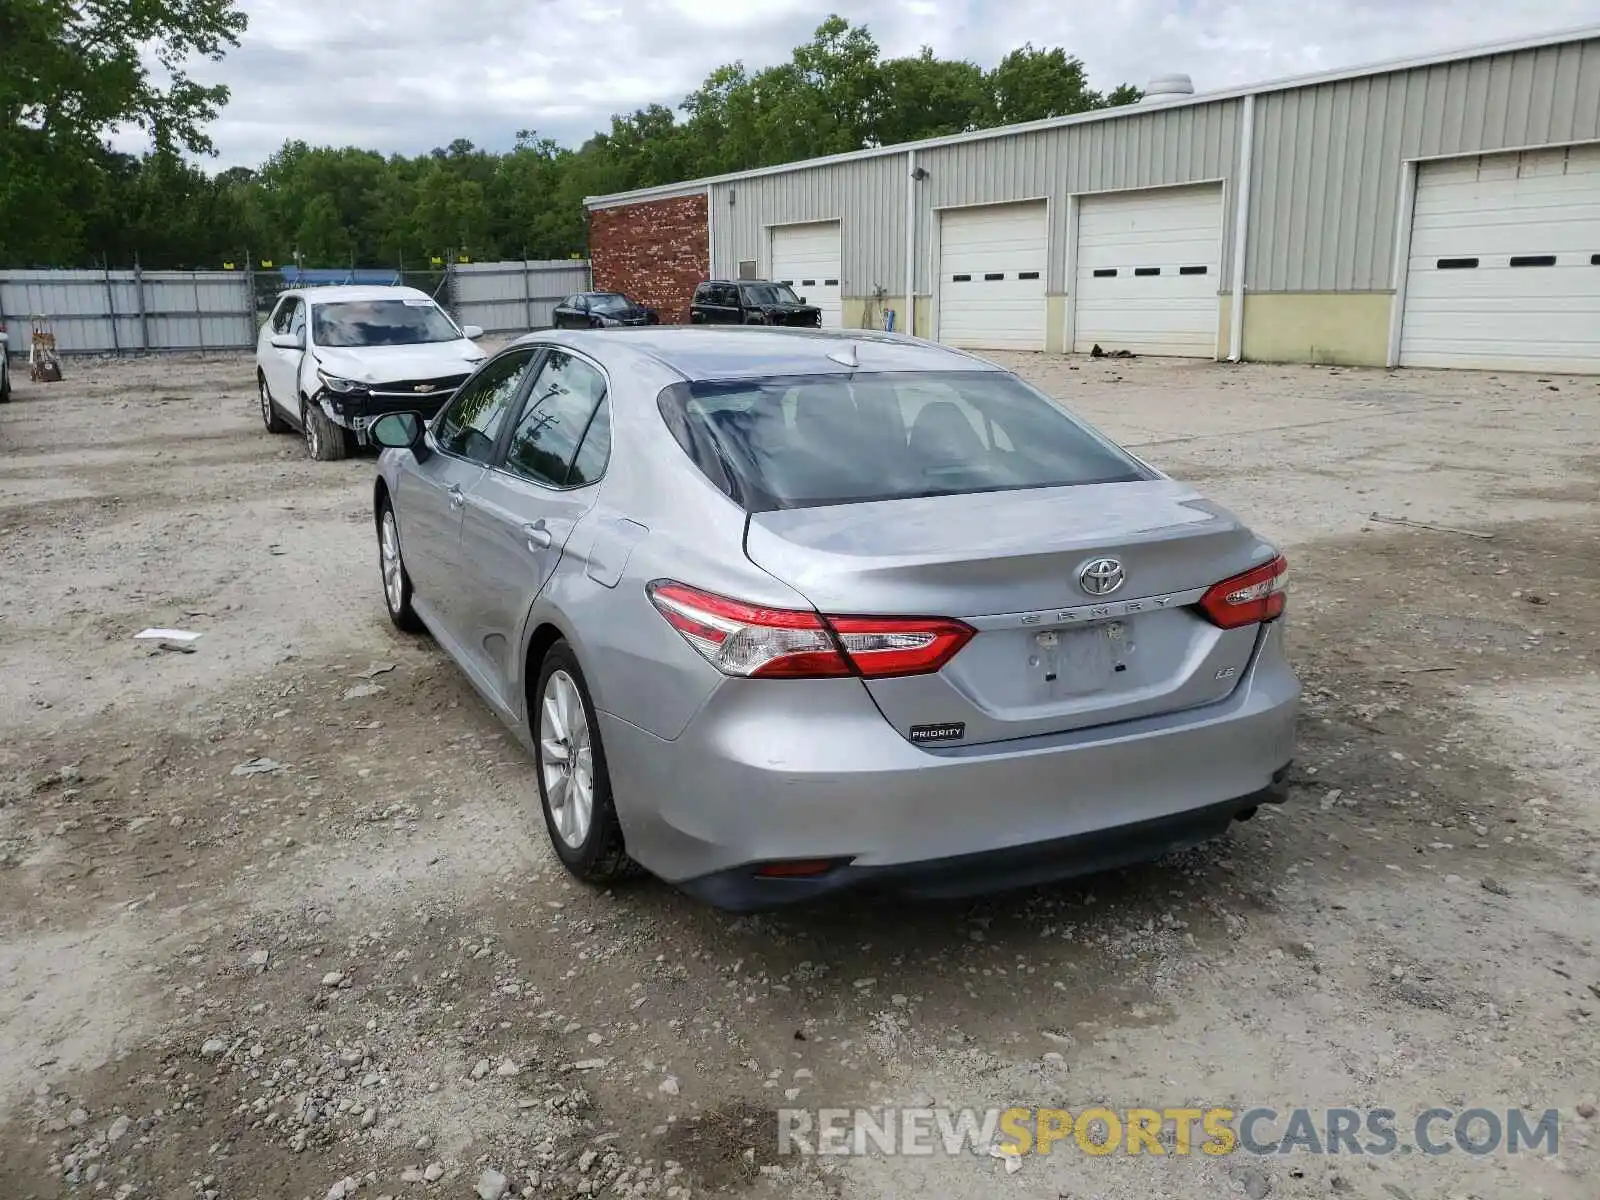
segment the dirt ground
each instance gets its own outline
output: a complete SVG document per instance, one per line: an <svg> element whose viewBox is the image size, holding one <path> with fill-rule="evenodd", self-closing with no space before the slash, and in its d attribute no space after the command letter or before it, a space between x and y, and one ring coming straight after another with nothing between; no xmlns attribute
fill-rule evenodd
<svg viewBox="0 0 1600 1200"><path fill-rule="evenodd" d="M598 894L568 881L545 842L528 762L430 640L397 636L384 617L367 506L373 461L313 464L299 440L262 431L246 357L69 363L65 383L19 386L0 427L0 1198L103 1196L118 1200L626 1195L1061 1200L1178 1197L1571 1198L1600 1196L1600 874L1600 379L1015 357L1020 371L1165 470L1195 482L1283 544L1293 565L1291 650L1307 690L1292 800L1208 846L1084 883L959 903L881 906L856 902L742 918L711 911L650 880ZM1425 1108L1560 1110L1555 1154L1094 1156L1066 1147L1013 1164L991 1156L780 1158L773 1130L778 1106L1390 1107L1402 1131ZM132 640L147 625L201 632L187 655ZM1455 531L1383 523L1375 512Z"/></svg>

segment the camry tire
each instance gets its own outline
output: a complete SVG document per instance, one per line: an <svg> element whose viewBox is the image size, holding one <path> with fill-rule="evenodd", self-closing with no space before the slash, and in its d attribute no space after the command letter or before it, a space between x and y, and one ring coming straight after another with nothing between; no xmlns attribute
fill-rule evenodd
<svg viewBox="0 0 1600 1200"><path fill-rule="evenodd" d="M334 424L315 402L307 402L303 408L303 425L308 452L312 458L318 461L335 461L347 458L348 448L344 429Z"/></svg>
<svg viewBox="0 0 1600 1200"><path fill-rule="evenodd" d="M402 555L397 520L391 502L385 497L380 506L378 524L380 571L386 607L391 622L404 633L420 633L425 627L412 606L413 588Z"/></svg>
<svg viewBox="0 0 1600 1200"><path fill-rule="evenodd" d="M290 427L279 414L272 400L264 373L258 372L258 390L261 414L266 431L271 434L281 434L289 431Z"/></svg>
<svg viewBox="0 0 1600 1200"><path fill-rule="evenodd" d="M559 859L574 876L593 885L613 882L640 873L636 864L628 857L614 806L606 761L593 705L575 655L566 641L557 641L545 656L531 699L530 725L534 740L537 784L548 833Z"/></svg>

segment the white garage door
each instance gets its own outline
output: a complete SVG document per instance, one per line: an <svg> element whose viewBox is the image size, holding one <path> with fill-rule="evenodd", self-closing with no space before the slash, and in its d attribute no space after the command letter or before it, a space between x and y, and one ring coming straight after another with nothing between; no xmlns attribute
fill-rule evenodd
<svg viewBox="0 0 1600 1200"><path fill-rule="evenodd" d="M1415 366L1591 372L1600 367L1600 147L1577 147L1422 164L1418 170L1400 347L1400 363Z"/></svg>
<svg viewBox="0 0 1600 1200"><path fill-rule="evenodd" d="M821 222L798 225L777 226L772 229L772 280L788 284L809 303L821 308L823 328L838 328L842 326L841 279L841 227L839 222Z"/></svg>
<svg viewBox="0 0 1600 1200"><path fill-rule="evenodd" d="M1036 202L947 210L940 218L938 289L938 338L953 346L980 349L1044 350L1046 317L1045 284L1047 234L1046 203Z"/></svg>
<svg viewBox="0 0 1600 1200"><path fill-rule="evenodd" d="M1097 343L1107 351L1123 349L1142 354L1214 358L1217 354L1222 215L1222 190L1219 184L1082 197L1079 204L1074 312L1074 351L1088 353Z"/></svg>

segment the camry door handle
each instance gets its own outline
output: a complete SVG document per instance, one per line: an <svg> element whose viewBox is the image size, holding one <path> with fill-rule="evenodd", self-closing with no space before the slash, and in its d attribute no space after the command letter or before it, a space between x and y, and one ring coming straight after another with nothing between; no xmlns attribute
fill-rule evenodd
<svg viewBox="0 0 1600 1200"><path fill-rule="evenodd" d="M446 490L450 498L451 508L456 509L461 508L465 502L465 496L462 488L458 485L452 484Z"/></svg>
<svg viewBox="0 0 1600 1200"><path fill-rule="evenodd" d="M552 537L549 531L542 522L525 524L521 528L527 540L528 549L534 552L551 547Z"/></svg>

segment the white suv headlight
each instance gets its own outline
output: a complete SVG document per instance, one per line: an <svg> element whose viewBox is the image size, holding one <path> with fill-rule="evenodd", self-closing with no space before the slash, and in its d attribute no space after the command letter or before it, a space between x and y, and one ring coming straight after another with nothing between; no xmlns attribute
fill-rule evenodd
<svg viewBox="0 0 1600 1200"><path fill-rule="evenodd" d="M367 390L367 385L359 382L331 375L320 369L317 373L319 379L327 389L333 392L343 394Z"/></svg>

